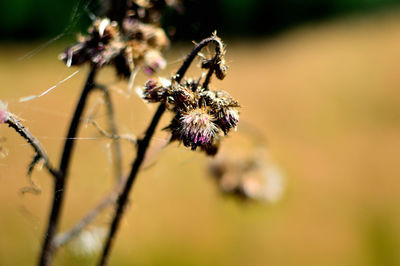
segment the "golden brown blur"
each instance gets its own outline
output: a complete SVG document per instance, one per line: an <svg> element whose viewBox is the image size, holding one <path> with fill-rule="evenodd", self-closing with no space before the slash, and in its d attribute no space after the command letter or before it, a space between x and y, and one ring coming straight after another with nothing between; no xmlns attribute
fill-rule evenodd
<svg viewBox="0 0 400 266"><path fill-rule="evenodd" d="M254 41L227 40L227 62L230 68L224 81L213 80L212 86L229 91L242 105L238 130L222 142L221 155L239 156L253 146L255 135L263 135L273 162L279 167L285 179L284 194L279 201L272 203L246 202L222 195L207 171L210 158L174 143L164 148L167 134L161 130L171 118L166 114L153 142L150 156L133 189L129 206L111 256L110 265L266 265L275 266L400 265L400 88L400 11L341 19L299 27L273 38ZM30 131L42 141L55 165L58 161L68 123L88 69L79 67L80 72L44 96L27 102L19 102L19 98L40 94L79 69L67 67L56 58L67 44L57 42L31 56L19 59L40 44L0 44L0 99L8 103L9 110L23 120ZM30 184L26 175L28 165L34 154L30 146L5 125L0 125L1 150L9 154L0 160L0 265L32 265L37 259L48 215L52 185L51 178L45 170L35 169L33 178L43 191L38 195L30 194L21 195L20 190ZM109 155L110 140L103 137L91 124L81 128L73 159L62 218L61 229L69 228L99 201L110 189L114 181ZM100 76L103 83L111 85L120 134L142 134L156 106L146 104L134 94L126 97L126 83L116 80L113 69L105 69ZM94 240L89 237L90 246L86 253L78 239L56 254L55 265L93 265L98 259ZM191 45L173 44L167 55L168 67L161 75L176 71ZM105 115L100 93L92 95L87 114L104 124ZM108 210L88 228L89 232L101 232L107 228L112 213ZM128 172L134 155L132 144L123 141L124 173ZM141 73L134 83L137 87L146 81ZM199 74L193 65L192 72Z"/></svg>

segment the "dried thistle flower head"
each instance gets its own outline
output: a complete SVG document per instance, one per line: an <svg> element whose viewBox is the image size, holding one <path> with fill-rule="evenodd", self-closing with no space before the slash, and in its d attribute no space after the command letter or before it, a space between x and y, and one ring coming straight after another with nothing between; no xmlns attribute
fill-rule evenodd
<svg viewBox="0 0 400 266"><path fill-rule="evenodd" d="M86 62L89 62L96 67L100 67L111 62L122 50L124 48L121 39L119 28L116 22L112 22L107 18L97 18L92 24L88 30L88 36L78 36L78 43L66 49L59 57L62 60L66 63L68 67L74 65L80 65Z"/></svg>
<svg viewBox="0 0 400 266"><path fill-rule="evenodd" d="M144 23L137 19L128 17L128 18L124 19L123 24L123 28L125 32L126 38L129 40L136 40L142 43L151 48L162 50L168 48L170 43L168 38L163 30L159 27L149 24Z"/></svg>
<svg viewBox="0 0 400 266"><path fill-rule="evenodd" d="M220 133L220 129L218 127L215 123L215 117L211 114L204 108L194 108L196 109L191 109L185 113L181 113L176 117L168 128L172 134L171 140L180 140L187 147L191 147L192 150L196 150L198 146L202 147L206 145L212 145L215 137Z"/></svg>
<svg viewBox="0 0 400 266"><path fill-rule="evenodd" d="M3 102L0 99L0 123L5 123L7 121L8 117L7 104Z"/></svg>
<svg viewBox="0 0 400 266"><path fill-rule="evenodd" d="M227 93L223 91L210 90L202 87L193 79L185 79L179 84L173 79L167 86L163 86L153 80L147 82L144 89L143 98L150 102L161 102L167 104L168 109L175 114L170 124L166 129L171 133L171 141L176 140L195 151L199 146L207 155L215 155L218 150L220 140L223 135L227 135L232 128L236 128L239 121L239 113L237 109L240 104Z"/></svg>
<svg viewBox="0 0 400 266"><path fill-rule="evenodd" d="M214 160L210 164L210 171L222 192L226 194L238 196L242 199L265 201L273 203L278 201L282 197L285 187L284 177L278 167L270 161L265 151L258 150L251 156L237 156L237 158L230 157L226 155Z"/></svg>
<svg viewBox="0 0 400 266"><path fill-rule="evenodd" d="M159 27L149 24L142 23L139 20L128 17L122 21L122 32L117 22L111 21L107 18L99 18L94 21L88 30L88 35L78 37L78 43L68 48L58 57L65 62L68 67L74 65L81 65L87 62L93 66L99 68L105 65L113 64L115 67L119 76L127 78L133 73L135 67L144 64L145 73L150 75L162 69L166 66L166 62L160 52L169 46L169 41L164 31Z"/></svg>
<svg viewBox="0 0 400 266"><path fill-rule="evenodd" d="M168 89L171 84L170 80L163 78L160 78L156 79L151 79L147 81L141 94L142 98L148 101L149 102L161 102L165 100L168 92Z"/></svg>

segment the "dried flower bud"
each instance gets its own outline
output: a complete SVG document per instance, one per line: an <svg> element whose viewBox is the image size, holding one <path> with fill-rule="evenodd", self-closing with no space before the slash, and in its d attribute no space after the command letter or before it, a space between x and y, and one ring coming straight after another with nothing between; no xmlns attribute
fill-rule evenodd
<svg viewBox="0 0 400 266"><path fill-rule="evenodd" d="M225 134L227 134L228 133L230 129L235 128L235 131L239 120L239 113L236 109L232 108L223 108L218 114L219 117L218 118L219 125Z"/></svg>
<svg viewBox="0 0 400 266"><path fill-rule="evenodd" d="M201 68L206 69L208 69L212 67L214 60L215 59L204 59L201 64Z"/></svg>
<svg viewBox="0 0 400 266"><path fill-rule="evenodd" d="M226 92L222 90L214 91L216 90L208 90L201 92L203 98L204 97L207 102L208 105L213 106L213 108L219 109L231 107L235 108L240 107L240 104L232 97Z"/></svg>
<svg viewBox="0 0 400 266"><path fill-rule="evenodd" d="M219 149L220 142L220 138L218 134L217 136L214 137L213 143L204 145L201 147L204 152L209 156L215 156L217 153Z"/></svg>
<svg viewBox="0 0 400 266"><path fill-rule="evenodd" d="M217 67L215 69L215 74L218 79L223 80L225 78L228 67L227 66L224 59L223 58L217 63Z"/></svg>
<svg viewBox="0 0 400 266"><path fill-rule="evenodd" d="M181 109L185 110L187 106L191 104L194 100L195 95L194 95L193 91L186 86L175 83L173 83L171 87L169 89L169 94L170 98L169 99L169 103L174 105L175 108Z"/></svg>
<svg viewBox="0 0 400 266"><path fill-rule="evenodd" d="M165 100L167 96L169 86L171 85L170 80L165 79L160 77L157 81L156 79L151 79L147 81L144 87L142 97L146 100L150 102L161 102Z"/></svg>

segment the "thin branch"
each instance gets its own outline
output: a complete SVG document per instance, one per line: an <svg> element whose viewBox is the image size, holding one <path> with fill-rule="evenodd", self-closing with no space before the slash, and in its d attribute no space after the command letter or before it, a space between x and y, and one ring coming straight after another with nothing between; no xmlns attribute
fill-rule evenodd
<svg viewBox="0 0 400 266"><path fill-rule="evenodd" d="M108 132L99 126L95 120L90 119L90 120L87 121L90 122L99 132L102 135L113 140L126 140L130 142L135 145L137 144L137 139L134 137L130 135L116 135Z"/></svg>
<svg viewBox="0 0 400 266"><path fill-rule="evenodd" d="M115 118L113 105L109 91L108 87L103 87L102 90L103 90L105 103L107 110L108 121L109 125L109 129L111 133L112 136L118 136L118 130ZM118 181L122 178L122 157L121 146L118 138L111 138L113 139L112 144L112 152L114 167L115 175Z"/></svg>
<svg viewBox="0 0 400 266"><path fill-rule="evenodd" d="M102 266L106 265L108 260L110 251L117 231L118 230L120 221L123 215L130 191L133 185L146 154L148 148L156 127L166 109L165 104L161 102L150 124L147 129L143 139L138 140L137 154L132 166L131 172L123 189L117 200L117 206L103 250L99 265ZM180 68L177 72L175 80L179 83L181 81L187 70L200 50L211 42L216 42L216 54L218 55L222 53L222 44L217 36L213 35L213 36L202 41L197 45L187 57Z"/></svg>
<svg viewBox="0 0 400 266"><path fill-rule="evenodd" d="M111 205L115 203L120 190L121 190L126 181L126 179L121 180L109 194L101 200L99 204L93 209L84 217L79 221L69 230L65 232L58 235L54 238L53 245L56 249L61 247L67 243L72 239L80 234L80 232L90 224L104 209Z"/></svg>
<svg viewBox="0 0 400 266"><path fill-rule="evenodd" d="M139 169L143 161L148 147L151 139L154 133L156 127L161 117L165 110L165 104L160 104L147 130L144 138L138 141L137 155L132 167L132 169L125 186L124 186L123 190L119 196L117 202L117 206L113 220L110 229L99 265L105 265L107 262L109 252L111 248L114 237L119 225L120 220L122 217L125 206L126 205L129 193L136 178Z"/></svg>
<svg viewBox="0 0 400 266"><path fill-rule="evenodd" d="M51 212L48 220L48 224L43 244L39 261L39 266L46 266L51 264L51 261L54 250L53 244L53 240L57 230L65 192L65 188L67 180L72 151L74 147L75 141L81 118L87 99L94 86L94 81L97 71L93 66L89 73L84 87L76 107L74 115L71 121L68 133L64 145L62 156L59 167L60 178L55 179Z"/></svg>
<svg viewBox="0 0 400 266"><path fill-rule="evenodd" d="M60 175L58 171L52 166L49 160L47 153L37 138L31 134L29 130L22 125L16 118L14 118L12 114L8 114L5 123L9 124L7 125L12 128L21 136L32 146L36 153L35 159L36 160L32 161L36 163L39 159L43 160L45 168L47 169L54 178L58 178ZM34 164L35 163L31 163L30 168L33 168Z"/></svg>

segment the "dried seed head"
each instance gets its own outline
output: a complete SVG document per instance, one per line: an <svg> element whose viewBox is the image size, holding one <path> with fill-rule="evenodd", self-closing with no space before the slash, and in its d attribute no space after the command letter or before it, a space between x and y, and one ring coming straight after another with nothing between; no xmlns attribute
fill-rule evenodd
<svg viewBox="0 0 400 266"><path fill-rule="evenodd" d="M162 78L158 78L160 79L151 79L147 81L144 87L142 95L143 99L144 99L150 102L161 102L166 100L168 89L170 85L170 80Z"/></svg>
<svg viewBox="0 0 400 266"><path fill-rule="evenodd" d="M83 64L87 62L98 68L108 64L113 64L117 71L118 75L125 78L129 78L135 67L144 64L144 69L147 74L152 74L157 71L162 69L166 66L166 62L159 51L168 47L169 41L164 31L160 28L150 24L143 23L138 20L127 17L122 22L123 31L121 32L117 22L111 21L107 18L99 18L94 21L88 31L88 35L78 37L78 43L66 49L59 57L62 60L69 66Z"/></svg>
<svg viewBox="0 0 400 266"><path fill-rule="evenodd" d="M118 26L116 22L112 22L107 18L97 18L88 30L89 36L78 36L79 43L68 48L58 57L66 63L68 67L74 65L80 65L86 62L89 62L95 66L100 67L111 62L122 50L124 46L122 42Z"/></svg>
<svg viewBox="0 0 400 266"><path fill-rule="evenodd" d="M224 156L212 161L210 165L210 172L215 179L221 191L227 194L238 196L242 199L249 200L253 200L266 201L272 203L276 202L282 198L285 188L285 179L278 167L270 161L269 157L265 150L254 150L254 155L243 155L235 154L235 157Z"/></svg>
<svg viewBox="0 0 400 266"><path fill-rule="evenodd" d="M234 128L236 130L237 125L239 121L239 113L236 109L232 108L223 108L218 114L219 118L218 121L219 125L225 134L227 134L228 133L230 129Z"/></svg>
<svg viewBox="0 0 400 266"><path fill-rule="evenodd" d="M168 103L171 105L172 109L174 108L177 110L186 110L188 106L192 105L194 101L195 96L192 90L187 86L181 85L175 82L173 82L171 87L169 89L169 99Z"/></svg>
<svg viewBox="0 0 400 266"><path fill-rule="evenodd" d="M150 48L155 48L153 49L161 50L165 49L169 47L169 40L163 29L153 25L143 23L136 19L128 18L123 21L123 27L126 35L129 40L136 40L143 43Z"/></svg>
<svg viewBox="0 0 400 266"><path fill-rule="evenodd" d="M197 108L190 111L180 116L175 117L174 121L168 128L172 134L172 139L182 141L186 147L191 147L192 150L196 150L198 146L212 145L215 136L219 135L219 130L217 126L214 122L214 117L206 112L207 111L203 109Z"/></svg>
<svg viewBox="0 0 400 266"><path fill-rule="evenodd" d="M198 147L208 155L214 155L217 153L222 132L226 135L232 128L236 128L239 120L239 113L236 108L240 105L229 94L223 91L216 91L203 88L199 85L199 81L192 79L186 79L179 83L172 77L172 81L168 83L164 82L162 86L154 80L149 80L146 84L143 91L142 97L149 102L161 102L165 103L168 110L172 111L175 115L170 124L166 129L172 133L171 141L176 140L182 142L185 146L190 147L194 150Z"/></svg>

